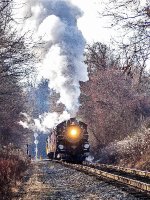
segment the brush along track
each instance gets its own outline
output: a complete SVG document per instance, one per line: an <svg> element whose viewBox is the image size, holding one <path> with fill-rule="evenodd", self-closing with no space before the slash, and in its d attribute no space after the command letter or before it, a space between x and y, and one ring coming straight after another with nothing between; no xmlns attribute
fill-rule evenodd
<svg viewBox="0 0 150 200"><path fill-rule="evenodd" d="M85 172L85 173L93 175L97 177L102 178L106 180L114 181L126 186L130 186L131 187L147 194L150 195L150 184L137 180L127 177L124 176L124 174L122 175L120 170L120 175L115 174L111 172L107 172L106 167L102 169L99 169L100 165L98 167L97 164L89 164L87 163L83 165L73 164L68 163L61 161L57 161L60 163L68 167L70 167L77 170Z"/></svg>

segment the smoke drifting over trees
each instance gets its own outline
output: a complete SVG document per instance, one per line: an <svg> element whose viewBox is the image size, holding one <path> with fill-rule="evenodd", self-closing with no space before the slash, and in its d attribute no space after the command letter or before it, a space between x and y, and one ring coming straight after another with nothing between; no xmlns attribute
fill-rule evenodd
<svg viewBox="0 0 150 200"><path fill-rule="evenodd" d="M81 31L78 30L77 23L77 19L82 16L82 12L77 7L73 5L67 0L56 1L52 0L48 1L36 0L37 1L28 0L19 13L15 14L16 20L25 17L25 15L30 17L23 23L24 31L29 30L34 32L33 38L36 40L40 40L42 44L36 50L38 51L40 58L40 63L35 67L39 67L39 74L38 79L45 78L49 80L49 87L59 93L60 97L59 102L64 104L66 108L70 113L74 115L78 109L79 105L78 99L80 94L79 81L85 81L88 79L87 72L87 68L83 61L83 56L85 41L82 35ZM21 1L22 4L25 1Z"/></svg>

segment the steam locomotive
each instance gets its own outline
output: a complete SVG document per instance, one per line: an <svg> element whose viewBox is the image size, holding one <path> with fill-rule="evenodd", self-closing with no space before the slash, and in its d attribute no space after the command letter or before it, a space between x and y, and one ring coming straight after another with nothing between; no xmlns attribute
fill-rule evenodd
<svg viewBox="0 0 150 200"><path fill-rule="evenodd" d="M61 159L70 162L78 163L82 163L86 158L89 154L89 150L90 146L88 141L88 137L87 126L86 124L80 121L79 121L75 118L70 118L70 119L61 123L57 125L55 129L53 129L47 139L46 146L46 150L47 156L51 159Z"/></svg>

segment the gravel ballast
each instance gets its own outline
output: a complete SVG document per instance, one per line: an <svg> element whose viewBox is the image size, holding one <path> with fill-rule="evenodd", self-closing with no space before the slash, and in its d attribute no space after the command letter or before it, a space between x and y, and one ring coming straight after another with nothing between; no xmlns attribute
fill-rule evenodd
<svg viewBox="0 0 150 200"><path fill-rule="evenodd" d="M49 161L41 161L39 162L32 162L31 168L27 172L22 185L17 195L12 199L17 200L72 200L76 199L83 200L138 200L143 198L138 198L121 189L102 180L97 179L96 177L90 176L81 172L65 167L60 164Z"/></svg>

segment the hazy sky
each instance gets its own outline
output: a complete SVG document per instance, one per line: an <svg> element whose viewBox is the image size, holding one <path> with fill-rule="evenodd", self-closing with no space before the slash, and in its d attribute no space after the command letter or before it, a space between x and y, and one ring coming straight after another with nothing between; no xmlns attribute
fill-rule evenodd
<svg viewBox="0 0 150 200"><path fill-rule="evenodd" d="M113 32L112 30L104 28L105 27L107 26L107 22L108 22L106 18L101 19L98 13L99 11L103 10L104 4L101 2L103 1L107 4L108 0L67 0L72 3L81 9L82 12L83 10L83 15L82 17L78 19L78 27L81 31L84 37L88 43L92 43L93 42L98 41L106 43L108 42ZM49 2L49 0L13 0L19 5L16 7L20 9L19 13L17 8L17 13L15 13L15 15L17 14L18 19L21 18L27 15L25 13L27 10L22 11L24 6L21 6L24 4L27 9L28 2L32 2L32 6L37 4L37 2ZM26 28L29 29L27 28L31 29L33 28L34 24L30 24L30 26ZM35 11L38 15L39 10L35 7L36 11ZM53 1L55 2L57 0Z"/></svg>
<svg viewBox="0 0 150 200"><path fill-rule="evenodd" d="M105 28L103 28L107 26L106 22L107 23L106 19L101 19L98 12L101 11L104 5L103 6L102 0L70 0L73 4L77 5L84 13L83 17L81 17L78 21L78 26L79 28L82 32L87 42L99 41L104 42L104 43L109 42L110 36L111 38L112 31ZM106 3L109 0L105 0Z"/></svg>

